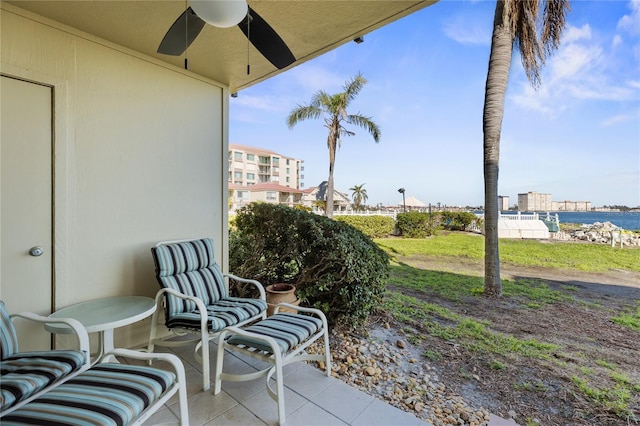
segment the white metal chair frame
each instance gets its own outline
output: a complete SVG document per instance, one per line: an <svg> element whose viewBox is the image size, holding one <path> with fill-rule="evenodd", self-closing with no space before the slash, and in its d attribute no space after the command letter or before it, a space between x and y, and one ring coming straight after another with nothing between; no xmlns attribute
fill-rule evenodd
<svg viewBox="0 0 640 426"><path fill-rule="evenodd" d="M145 409L143 413L131 423L131 426L141 426L160 408L174 395L178 393L180 423L181 426L189 426L188 405L186 385L186 376L183 364L176 355L160 353L154 354L150 354L134 350L124 349L115 349L103 355L103 360L107 360L115 356L144 361L164 361L170 364L176 376L176 382L166 390L155 402Z"/></svg>

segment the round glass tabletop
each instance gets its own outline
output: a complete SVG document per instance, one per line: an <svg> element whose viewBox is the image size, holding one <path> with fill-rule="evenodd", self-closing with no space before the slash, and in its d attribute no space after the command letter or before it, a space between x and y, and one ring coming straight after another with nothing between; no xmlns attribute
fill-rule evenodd
<svg viewBox="0 0 640 426"><path fill-rule="evenodd" d="M72 318L78 320L86 329L89 333L102 331L116 328L131 324L149 316L155 311L156 307L154 299L148 297L138 296L117 296L97 299L79 303L63 308L50 315L53 318ZM62 329L66 329L65 325L49 324L46 327L52 331L58 328Z"/></svg>

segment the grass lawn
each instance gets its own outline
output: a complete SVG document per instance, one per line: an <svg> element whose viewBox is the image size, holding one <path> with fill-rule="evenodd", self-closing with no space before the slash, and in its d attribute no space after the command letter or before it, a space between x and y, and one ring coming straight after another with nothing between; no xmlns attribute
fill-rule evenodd
<svg viewBox="0 0 640 426"><path fill-rule="evenodd" d="M562 284L563 279L552 280L538 279L531 275L503 280L503 297L497 300L483 297L483 270L484 238L459 232L422 239L376 239L376 243L392 255L391 272L383 308L408 334L408 340L417 345L424 345L424 356L432 362L441 363L450 384L457 383L461 389L470 389L469 376L483 376L484 393L500 395L495 402L515 407L527 400L528 408L520 416L523 425L552 424L574 424L573 413L580 413L581 424L590 424L590 416L597 415L599 425L638 422L637 408L640 404L640 294L634 300L591 292L588 282L590 274L627 273L636 276L640 271L640 249L618 248L596 244L526 240L500 240L501 264L567 274L566 282L587 282L586 287ZM536 419L546 419L547 423L536 423ZM447 268L446 264L455 264L457 268ZM439 269L433 265L446 265Z"/></svg>
<svg viewBox="0 0 640 426"><path fill-rule="evenodd" d="M501 263L525 266L535 266L560 268L591 272L605 272L612 269L621 269L640 272L640 248L613 248L607 245L585 243L503 239L498 243ZM482 260L484 256L484 237L476 235L457 233L421 239L375 239L378 245L392 254L396 254L404 256L419 255L427 255L445 258L450 257Z"/></svg>

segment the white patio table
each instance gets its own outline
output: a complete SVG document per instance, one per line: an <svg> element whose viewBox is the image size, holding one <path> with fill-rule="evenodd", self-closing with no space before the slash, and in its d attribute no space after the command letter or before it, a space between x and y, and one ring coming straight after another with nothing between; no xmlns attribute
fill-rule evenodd
<svg viewBox="0 0 640 426"><path fill-rule="evenodd" d="M114 349L114 329L132 324L151 316L156 309L155 299L139 296L118 296L92 300L71 305L53 313L48 317L55 318L72 318L77 320L84 326L88 333L99 332L99 351L96 360L101 358L103 354L107 353ZM56 324L46 324L47 330L53 333L68 334L70 329ZM118 361L113 357L109 357L108 361Z"/></svg>

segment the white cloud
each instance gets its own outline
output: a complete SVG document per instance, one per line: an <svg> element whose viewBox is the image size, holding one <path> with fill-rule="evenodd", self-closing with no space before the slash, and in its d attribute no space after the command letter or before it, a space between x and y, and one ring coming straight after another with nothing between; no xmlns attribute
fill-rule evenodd
<svg viewBox="0 0 640 426"><path fill-rule="evenodd" d="M619 114L608 118L604 120L599 124L604 127L609 127L617 124L640 119L640 111L634 115L635 114Z"/></svg>
<svg viewBox="0 0 640 426"><path fill-rule="evenodd" d="M232 101L236 106L265 111L279 111L279 102L275 102L273 98L269 96L250 96L239 94L241 95L234 99Z"/></svg>
<svg viewBox="0 0 640 426"><path fill-rule="evenodd" d="M616 34L613 38L611 45L612 48L615 48L621 44L622 44L622 38L621 36Z"/></svg>
<svg viewBox="0 0 640 426"><path fill-rule="evenodd" d="M546 65L541 71L542 87L537 91L530 89L530 85L523 83L519 92L510 97L519 105L528 109L536 110L551 116L569 107L573 102L586 99L593 100L628 101L638 97L633 84L620 77L630 72L627 59L629 50L619 49L604 49L601 44L603 37L594 40L590 26L586 24L579 28L568 25L565 35L558 51L548 59ZM613 38L613 45L621 45L622 38L617 35ZM635 3L640 4L640 0Z"/></svg>
<svg viewBox="0 0 640 426"><path fill-rule="evenodd" d="M487 46L491 44L491 28L486 26L481 26L476 19L472 22L465 22L461 19L453 19L446 23L443 28L444 34L451 39L461 44L474 45L485 45Z"/></svg>
<svg viewBox="0 0 640 426"><path fill-rule="evenodd" d="M234 111L234 119L238 121L257 123L265 122L273 114L284 118L292 108L299 104L305 104L309 102L313 94L320 90L324 90L331 94L341 90L345 82L353 76L343 76L332 73L328 67L311 63L307 63L271 79L270 86L264 85L270 90L260 90L261 85L257 85L252 91L248 92L241 91L238 97L231 100L231 107Z"/></svg>
<svg viewBox="0 0 640 426"><path fill-rule="evenodd" d="M319 90L324 90L330 93L341 91L346 81L354 76L342 76L335 73L331 72L329 68L324 66L315 66L307 63L307 66L298 67L293 69L287 73L302 89L304 102L308 102L309 94L317 92Z"/></svg>
<svg viewBox="0 0 640 426"><path fill-rule="evenodd" d="M549 116L553 113L553 109L546 105L549 98L548 89L543 85L538 90L534 89L528 81L527 81L520 84L521 88L521 92L511 96L512 99L519 105L528 109L538 111Z"/></svg>
<svg viewBox="0 0 640 426"><path fill-rule="evenodd" d="M588 40L591 39L591 28L589 24L585 24L579 28L568 25L566 29L562 38L562 43L571 43L579 40L586 39Z"/></svg>
<svg viewBox="0 0 640 426"><path fill-rule="evenodd" d="M631 0L629 3L629 8L631 9L631 13L623 16L618 22L617 29L628 31L631 34L640 34L640 0Z"/></svg>
<svg viewBox="0 0 640 426"><path fill-rule="evenodd" d="M588 46L571 43L562 48L562 46L559 50L549 61L548 67L551 72L548 78L550 83L565 79L571 79L581 74L586 74L595 67L600 60L602 55L602 48L595 45Z"/></svg>

